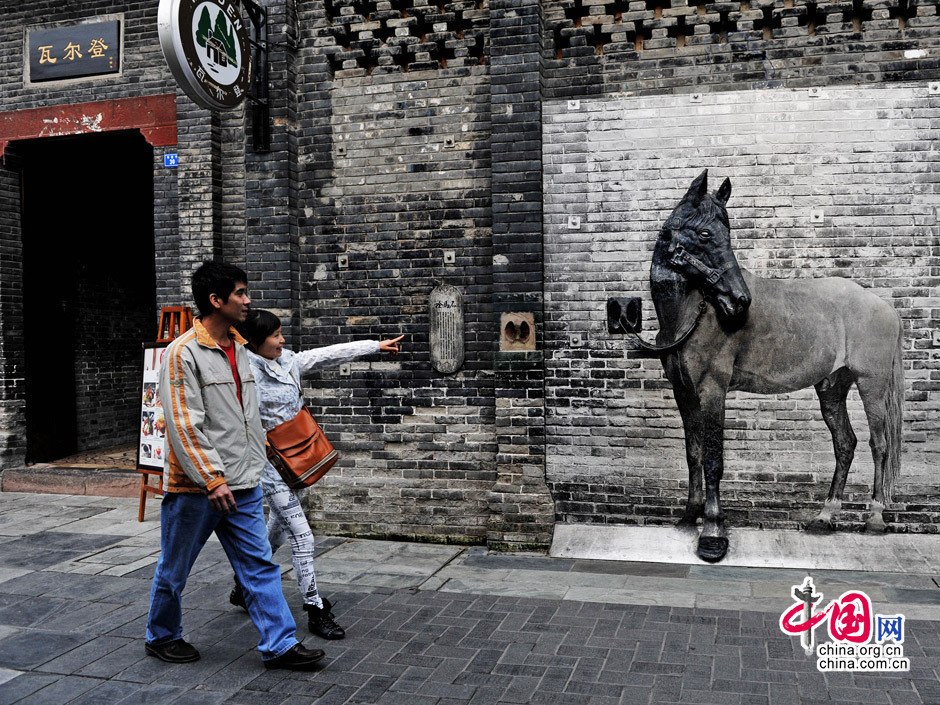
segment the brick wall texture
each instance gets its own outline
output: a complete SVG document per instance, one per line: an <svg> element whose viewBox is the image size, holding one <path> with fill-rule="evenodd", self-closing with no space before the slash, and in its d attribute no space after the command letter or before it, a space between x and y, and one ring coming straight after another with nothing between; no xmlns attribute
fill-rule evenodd
<svg viewBox="0 0 940 705"><path fill-rule="evenodd" d="M384 73L335 80L330 96L330 174L312 190L318 201L305 205L305 223L316 226L301 229L303 288L299 342L301 348L364 338L380 339L406 335L402 357L366 360L310 378L310 401L344 458L319 486L313 501L313 517L326 531L431 538L465 542L483 542L487 520L486 493L495 480L494 385L491 348L494 344L491 295L492 238L489 205L489 88L485 69L477 67L418 74ZM462 371L445 377L430 367L428 297L437 284L455 285L464 295L465 359ZM456 252L454 264L445 263L444 250Z"/></svg>
<svg viewBox="0 0 940 705"><path fill-rule="evenodd" d="M223 259L247 267L255 303L279 314L293 349L405 334L404 355L365 360L309 377L304 393L344 457L307 500L316 531L530 548L548 546L553 522L670 522L683 502L686 483L678 414L659 362L638 357L625 339L605 333L604 306L607 296L643 296L646 321L654 321L646 282L652 234L700 169L734 182L730 213L740 263L765 277L848 276L893 302L905 324L905 454L893 531L940 531L940 503L936 478L939 370L933 341L938 315L937 135L940 103L940 18L937 0L830 2L747 0L743 2L548 0L402 0L267 0L270 104L267 119L246 105L222 114L202 109L178 88L164 61L157 33L157 2L0 0L0 113L143 96L175 96L177 144L153 146L153 217L156 305L189 304L189 273L205 258ZM832 452L811 391L773 397L734 395L729 402L725 495L732 521L749 526L797 527L815 510L831 476ZM21 462L25 451L22 364L22 241L15 140L0 167L0 468ZM122 74L64 84L26 85L22 68L25 28L78 21L106 15L123 20ZM430 366L428 296L441 283L459 288L465 305L465 363L459 372L443 376ZM535 350L501 349L499 321L508 312L535 321ZM858 527L872 463L859 445L844 526ZM122 436L101 414L93 427L102 443ZM86 372L102 379L121 365L101 356ZM103 405L97 390L75 390L89 414ZM251 134L266 119L271 147L254 150ZM861 442L868 437L856 395L850 409ZM99 291L93 298L105 315L114 303ZM179 153L179 168L163 168L166 152Z"/></svg>

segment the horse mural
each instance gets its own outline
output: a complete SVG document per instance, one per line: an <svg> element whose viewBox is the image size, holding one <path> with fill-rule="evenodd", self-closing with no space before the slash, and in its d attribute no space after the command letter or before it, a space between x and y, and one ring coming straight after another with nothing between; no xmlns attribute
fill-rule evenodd
<svg viewBox="0 0 940 705"><path fill-rule="evenodd" d="M815 386L824 420L832 436L836 465L828 496L819 515L809 524L809 530L830 530L841 507L843 492L857 442L845 404L852 383L857 385L869 426L875 477L866 532L885 532L883 510L890 501L900 468L903 385L901 320L891 305L852 281L841 278L778 280L762 278L740 268L731 247L730 228L726 206L732 191L727 178L713 196L707 192L707 169L696 179L665 222L655 244L650 273L651 292L660 327L655 346L640 340L641 346L659 356L671 384L683 424L689 477L688 501L678 525L695 527L699 517L704 520L696 552L703 561L719 562L729 549L719 491L723 470L723 436L726 394L734 390L760 394L786 393ZM637 311L632 318L621 315L621 323L639 338Z"/></svg>

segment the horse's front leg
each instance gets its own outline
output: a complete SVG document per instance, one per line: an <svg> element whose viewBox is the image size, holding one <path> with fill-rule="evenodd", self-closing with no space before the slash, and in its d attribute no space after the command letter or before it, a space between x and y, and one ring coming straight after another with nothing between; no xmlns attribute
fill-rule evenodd
<svg viewBox="0 0 940 705"><path fill-rule="evenodd" d="M685 509L676 525L680 528L696 528L698 519L704 515L704 496L701 433L697 431L698 423L696 411L697 401L690 399L686 399L682 393L678 392L676 397L683 423L687 464L689 476L688 485L688 497Z"/></svg>
<svg viewBox="0 0 940 705"><path fill-rule="evenodd" d="M703 527L699 538L697 554L702 560L709 562L717 562L723 559L727 552L729 544L724 524L724 516L720 500L720 484L723 472L724 391L719 395L703 400L697 419L697 431L702 450L702 465L705 487L705 499Z"/></svg>

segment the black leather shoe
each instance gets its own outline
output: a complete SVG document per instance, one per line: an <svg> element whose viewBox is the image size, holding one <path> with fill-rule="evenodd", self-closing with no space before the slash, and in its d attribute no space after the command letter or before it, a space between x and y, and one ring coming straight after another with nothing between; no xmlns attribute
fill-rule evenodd
<svg viewBox="0 0 940 705"><path fill-rule="evenodd" d="M327 599L321 597L324 607L318 608L314 605L305 604L304 609L308 614L308 628L314 634L328 640L339 640L345 637L345 630L337 624L334 619L331 611L332 605Z"/></svg>
<svg viewBox="0 0 940 705"><path fill-rule="evenodd" d="M246 612L248 611L244 596L241 587L236 580L235 586L230 593L229 600L232 605L239 607Z"/></svg>
<svg viewBox="0 0 940 705"><path fill-rule="evenodd" d="M175 640L158 644L153 644L145 643L145 649L146 653L168 663L186 663L195 661L200 659L200 654L193 646L181 639Z"/></svg>
<svg viewBox="0 0 940 705"><path fill-rule="evenodd" d="M301 671L314 670L317 662L321 660L325 655L324 651L317 649L311 650L298 643L285 653L273 659L264 661L265 668L270 669L284 669Z"/></svg>

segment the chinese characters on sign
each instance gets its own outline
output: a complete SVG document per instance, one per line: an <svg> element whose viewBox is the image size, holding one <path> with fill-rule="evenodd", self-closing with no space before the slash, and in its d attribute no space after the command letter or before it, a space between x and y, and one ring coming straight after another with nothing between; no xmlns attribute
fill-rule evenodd
<svg viewBox="0 0 940 705"><path fill-rule="evenodd" d="M161 44L168 66L182 89L201 107L216 110L227 110L238 106L246 97L251 77L251 55L248 29L241 17L238 0L161 0L158 10L158 28Z"/></svg>
<svg viewBox="0 0 940 705"><path fill-rule="evenodd" d="M464 361L464 318L462 293L456 288L449 285L440 285L431 292L429 299L430 329L429 334L431 365L434 370L443 374L451 374L460 370Z"/></svg>
<svg viewBox="0 0 940 705"><path fill-rule="evenodd" d="M792 587L794 604L780 615L779 624L781 631L790 636L800 636L801 645L808 656L814 652L814 630L826 623L831 641L821 643L815 647L818 671L869 672L905 672L910 670L910 662L903 654L904 630L904 615L874 614L870 597L864 592L856 590L847 591L821 608L823 595L815 592L812 578L808 576L801 585Z"/></svg>
<svg viewBox="0 0 940 705"><path fill-rule="evenodd" d="M38 28L28 30L29 72L29 81L34 82L79 78L120 72L120 20L78 24L47 29Z"/></svg>

